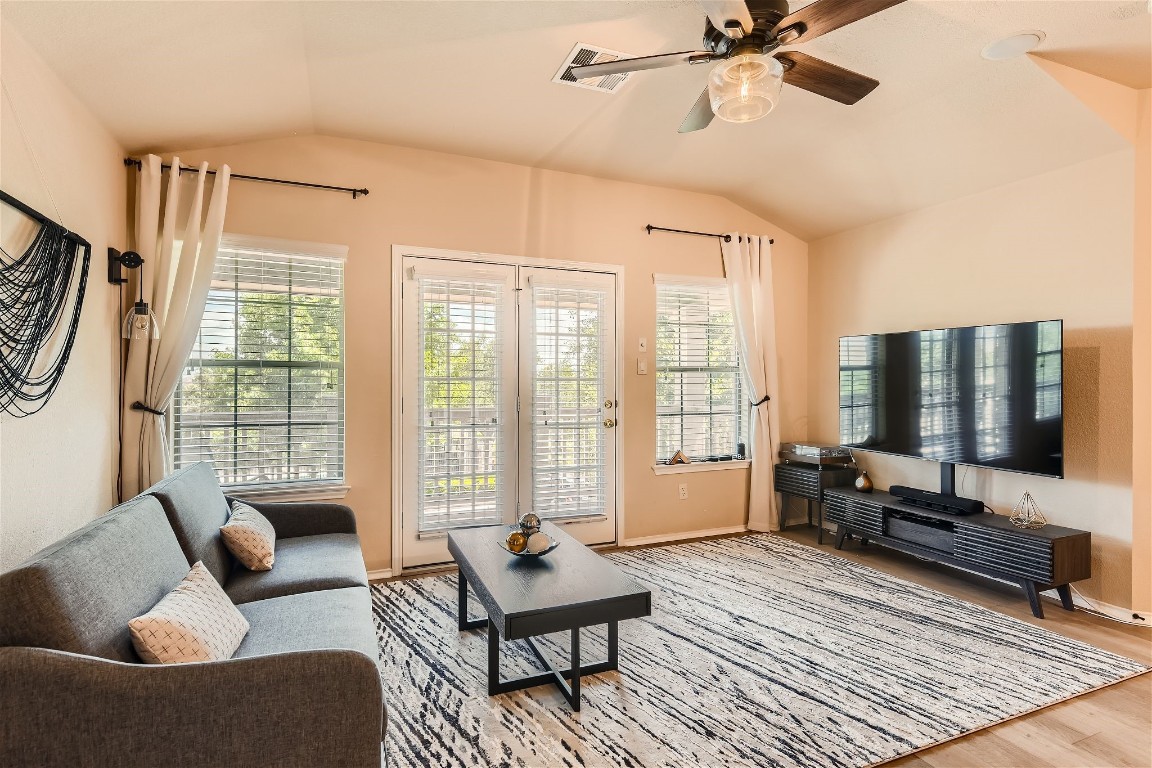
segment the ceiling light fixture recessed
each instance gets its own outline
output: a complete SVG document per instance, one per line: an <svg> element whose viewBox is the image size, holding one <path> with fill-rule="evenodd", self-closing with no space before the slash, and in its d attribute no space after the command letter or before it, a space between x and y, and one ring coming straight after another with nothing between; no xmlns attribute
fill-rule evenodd
<svg viewBox="0 0 1152 768"><path fill-rule="evenodd" d="M1014 58L1034 50L1045 40L1046 34L1041 31L1024 31L994 42L986 46L981 52L982 58L993 61L1000 61Z"/></svg>

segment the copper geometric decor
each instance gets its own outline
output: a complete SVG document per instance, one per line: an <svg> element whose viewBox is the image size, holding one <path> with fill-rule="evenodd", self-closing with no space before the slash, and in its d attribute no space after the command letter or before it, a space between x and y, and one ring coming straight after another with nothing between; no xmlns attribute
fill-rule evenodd
<svg viewBox="0 0 1152 768"><path fill-rule="evenodd" d="M1030 529L1042 528L1048 521L1029 492L1025 491L1020 501L1013 507L1009 522L1019 527Z"/></svg>

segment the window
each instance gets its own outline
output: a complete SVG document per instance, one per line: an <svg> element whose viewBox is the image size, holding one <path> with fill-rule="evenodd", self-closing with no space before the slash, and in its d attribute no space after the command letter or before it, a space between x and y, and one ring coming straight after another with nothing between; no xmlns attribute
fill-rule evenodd
<svg viewBox="0 0 1152 768"><path fill-rule="evenodd" d="M1035 417L1038 421L1059 417L1062 409L1062 321L1046 321L1039 324L1037 339L1036 378L1036 398Z"/></svg>
<svg viewBox="0 0 1152 768"><path fill-rule="evenodd" d="M940 461L957 461L961 460L962 446L959 439L961 432L959 424L961 415L958 361L959 353L958 344L959 338L958 329L920 331L920 383L921 395L920 432L923 456Z"/></svg>
<svg viewBox="0 0 1152 768"><path fill-rule="evenodd" d="M843 444L864 446L869 444L875 439L877 431L877 404L879 385L880 336L841 337L839 354L840 418L840 439Z"/></svg>
<svg viewBox="0 0 1152 768"><path fill-rule="evenodd" d="M746 442L749 405L743 392L733 315L727 288L722 282L690 284L659 280L657 287L656 390L656 463L667 463L678 449L694 460L737 455L739 443Z"/></svg>
<svg viewBox="0 0 1152 768"><path fill-rule="evenodd" d="M201 461L212 461L223 486L289 486L307 483L339 483L344 478L343 248L225 236L219 251L201 325L175 397L173 411L173 456L177 468Z"/></svg>
<svg viewBox="0 0 1152 768"><path fill-rule="evenodd" d="M976 327L975 332L975 401L976 447L978 460L985 461L1010 456L1012 452L1010 365L1010 343L1009 327L1005 325Z"/></svg>

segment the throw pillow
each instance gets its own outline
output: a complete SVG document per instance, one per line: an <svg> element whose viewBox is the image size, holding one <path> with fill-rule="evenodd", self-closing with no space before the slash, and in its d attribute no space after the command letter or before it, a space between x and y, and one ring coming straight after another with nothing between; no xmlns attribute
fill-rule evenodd
<svg viewBox="0 0 1152 768"><path fill-rule="evenodd" d="M140 657L147 663L179 663L226 660L232 656L251 627L201 561L197 562L179 584L147 613L128 622L133 644Z"/></svg>
<svg viewBox="0 0 1152 768"><path fill-rule="evenodd" d="M226 524L220 528L226 547L244 567L254 571L266 571L272 569L275 559L275 529L264 516L251 506L238 501L233 503L231 514Z"/></svg>

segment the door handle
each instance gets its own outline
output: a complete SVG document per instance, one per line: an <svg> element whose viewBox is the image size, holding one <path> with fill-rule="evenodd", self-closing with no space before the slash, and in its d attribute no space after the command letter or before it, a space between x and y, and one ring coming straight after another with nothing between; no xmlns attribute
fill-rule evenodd
<svg viewBox="0 0 1152 768"><path fill-rule="evenodd" d="M610 418L606 418L603 422L604 428L612 428L616 426L616 421Z"/></svg>

